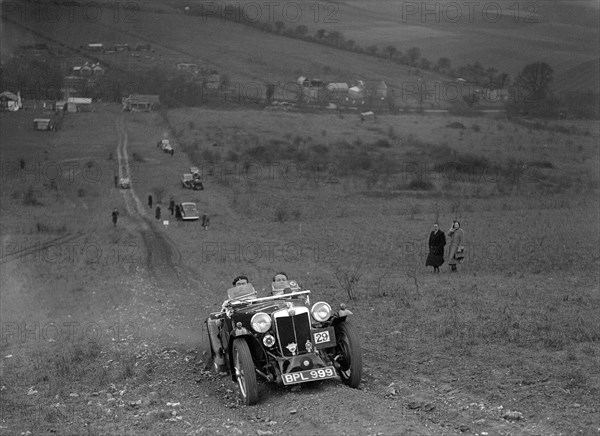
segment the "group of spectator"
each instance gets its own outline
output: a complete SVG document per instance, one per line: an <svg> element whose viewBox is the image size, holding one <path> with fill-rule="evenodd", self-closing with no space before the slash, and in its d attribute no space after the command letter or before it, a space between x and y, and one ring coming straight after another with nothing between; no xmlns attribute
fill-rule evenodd
<svg viewBox="0 0 600 436"><path fill-rule="evenodd" d="M426 266L432 266L434 269L434 273L439 273L439 268L444 262L444 253L447 242L446 235L439 229L439 225L436 221L433 226L433 229L429 237L429 253L426 260ZM464 258L464 232L460 225L459 221L454 220L452 226L448 232L448 240L449 250L448 255L449 259L448 263L452 272L457 272L457 266Z"/></svg>

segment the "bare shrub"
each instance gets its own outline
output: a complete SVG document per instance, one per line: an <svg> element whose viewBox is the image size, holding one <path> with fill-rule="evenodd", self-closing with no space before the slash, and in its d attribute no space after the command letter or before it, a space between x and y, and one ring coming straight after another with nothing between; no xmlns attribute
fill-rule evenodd
<svg viewBox="0 0 600 436"><path fill-rule="evenodd" d="M339 284L343 290L345 290L350 300L356 300L356 289L361 278L363 274L362 268L363 266L363 259L357 261L354 266L345 269L340 266L337 266L335 272L335 276Z"/></svg>

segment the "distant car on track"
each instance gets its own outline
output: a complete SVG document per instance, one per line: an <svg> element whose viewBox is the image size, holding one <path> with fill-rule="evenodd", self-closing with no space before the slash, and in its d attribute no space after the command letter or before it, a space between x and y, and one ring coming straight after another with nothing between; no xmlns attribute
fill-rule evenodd
<svg viewBox="0 0 600 436"><path fill-rule="evenodd" d="M172 145L169 140L170 139L161 139L163 140L159 141L157 145L166 153L171 153L171 152L173 149Z"/></svg>
<svg viewBox="0 0 600 436"><path fill-rule="evenodd" d="M202 190L204 189L202 181L200 179L189 173L187 173L182 175L181 181L184 188L196 190Z"/></svg>
<svg viewBox="0 0 600 436"><path fill-rule="evenodd" d="M195 202L183 202L180 204L180 208L182 219L183 220L198 220L199 218L199 213Z"/></svg>
<svg viewBox="0 0 600 436"><path fill-rule="evenodd" d="M131 186L131 182L129 178L120 178L119 183L119 188L124 189L129 189Z"/></svg>

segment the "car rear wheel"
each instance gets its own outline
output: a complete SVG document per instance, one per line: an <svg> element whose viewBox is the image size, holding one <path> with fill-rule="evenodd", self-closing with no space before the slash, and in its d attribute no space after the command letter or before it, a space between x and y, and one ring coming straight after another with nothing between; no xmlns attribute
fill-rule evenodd
<svg viewBox="0 0 600 436"><path fill-rule="evenodd" d="M342 322L336 326L336 339L337 343L336 350L336 360L339 365L338 372L343 383L353 388L358 388L362 377L362 351L358 335L354 327L346 322Z"/></svg>
<svg viewBox="0 0 600 436"><path fill-rule="evenodd" d="M237 380L240 391L240 397L245 405L252 405L257 403L258 399L258 385L256 375L255 367L249 347L245 339L240 338L234 340L232 348L235 375Z"/></svg>

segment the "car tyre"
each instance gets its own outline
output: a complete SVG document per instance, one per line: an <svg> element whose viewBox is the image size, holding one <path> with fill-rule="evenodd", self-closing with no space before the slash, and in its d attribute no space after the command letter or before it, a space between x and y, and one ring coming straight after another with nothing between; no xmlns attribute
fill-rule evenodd
<svg viewBox="0 0 600 436"><path fill-rule="evenodd" d="M361 382L362 374L362 351L357 331L352 325L346 322L342 322L336 326L336 353L339 357L337 361L339 365L338 372L343 383L353 388L357 388Z"/></svg>
<svg viewBox="0 0 600 436"><path fill-rule="evenodd" d="M248 406L258 403L258 385L256 375L255 367L248 344L244 338L234 339L232 349L233 365L240 392L240 396L244 404Z"/></svg>

